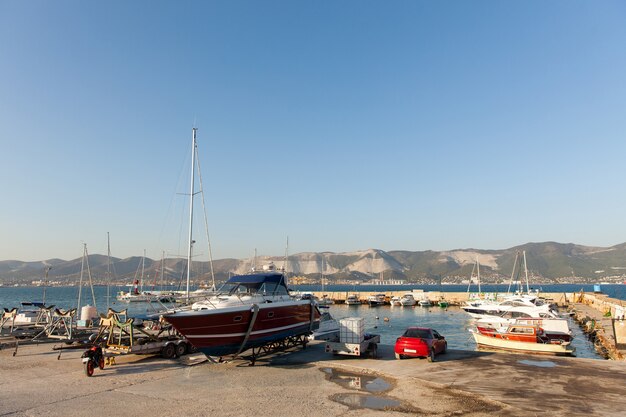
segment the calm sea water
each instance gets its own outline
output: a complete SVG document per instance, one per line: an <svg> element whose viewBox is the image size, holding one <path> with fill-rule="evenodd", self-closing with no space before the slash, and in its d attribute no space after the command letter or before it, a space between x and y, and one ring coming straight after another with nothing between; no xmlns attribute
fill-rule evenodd
<svg viewBox="0 0 626 417"><path fill-rule="evenodd" d="M432 327L445 336L451 349L475 350L475 344L468 330L471 324L470 317L459 308L442 309L438 307L425 308L421 307L393 307L389 306L369 307L368 305L350 306L338 304L330 306L329 311L334 318L364 317L367 332L381 334L381 343L392 345L408 326ZM118 310L128 308L131 316L143 316L154 311L154 307L146 303L120 303L115 298L115 294L120 289L111 287L107 299L107 287L94 287L97 309L103 313L109 307ZM43 287L0 287L0 307L18 307L22 301L43 301ZM327 286L324 291L400 291L414 289L423 289L427 291L455 291L463 292L467 290L467 286L362 286ZM78 287L52 287L46 289L45 301L47 305L55 305L62 308L77 308L78 294ZM592 343L588 341L575 322L569 319L574 338L573 344L576 348L578 357L601 359L595 352ZM546 292L570 292L582 290L589 292L593 291L593 285L552 285L541 288ZM602 290L613 297L624 299L626 285L603 285ZM93 304L90 288L83 286L80 305ZM507 285L482 286L483 292L506 292ZM320 290L319 286L296 286L293 290L308 291Z"/></svg>

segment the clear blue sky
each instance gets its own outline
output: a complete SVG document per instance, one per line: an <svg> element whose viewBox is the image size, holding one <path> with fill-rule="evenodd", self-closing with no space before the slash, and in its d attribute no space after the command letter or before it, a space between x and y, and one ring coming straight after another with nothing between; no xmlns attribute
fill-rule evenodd
<svg viewBox="0 0 626 417"><path fill-rule="evenodd" d="M186 252L186 197L176 194L188 192L191 127L196 124L214 258L249 257L256 246L261 254L281 255L288 235L291 251L350 251L369 248L418 250L467 248L500 249L531 241L554 241L606 246L626 241L626 6L623 1L471 1L274 1L168 2L146 1L0 1L0 259L31 260L80 257L84 241L92 253L106 253L106 232L111 232L112 255L119 257L142 254L158 259L162 249L173 255ZM197 228L196 238L203 241L203 228Z"/></svg>

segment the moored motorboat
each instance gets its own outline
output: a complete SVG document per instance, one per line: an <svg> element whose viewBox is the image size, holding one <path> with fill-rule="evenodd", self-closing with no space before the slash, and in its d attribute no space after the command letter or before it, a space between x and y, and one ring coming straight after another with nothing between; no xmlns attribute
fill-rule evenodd
<svg viewBox="0 0 626 417"><path fill-rule="evenodd" d="M400 302L402 306L412 306L416 305L417 302L414 297L412 293L406 293L400 298Z"/></svg>
<svg viewBox="0 0 626 417"><path fill-rule="evenodd" d="M474 318L478 319L493 316L499 316L510 311L522 312L527 314L531 317L556 318L559 316L550 308L549 304L541 304L537 305L526 299L520 298L511 298L499 303L470 302L461 307L464 311Z"/></svg>
<svg viewBox="0 0 626 417"><path fill-rule="evenodd" d="M483 327L478 325L475 329L470 329L475 341L479 348L484 348L511 351L521 353L530 353L545 354L567 356L574 354L575 348L571 345L570 341L565 341L561 338L553 336L545 332L539 325L528 325L514 324L497 330L491 327Z"/></svg>
<svg viewBox="0 0 626 417"><path fill-rule="evenodd" d="M319 298L316 300L319 305L322 306L328 306L334 304L333 300L326 294L325 294L320 298Z"/></svg>
<svg viewBox="0 0 626 417"><path fill-rule="evenodd" d="M370 306L380 306L386 304L386 295L382 293L377 293L379 294L374 294L369 296L367 301Z"/></svg>
<svg viewBox="0 0 626 417"><path fill-rule="evenodd" d="M346 305L350 305L354 306L357 305L361 305L361 300L360 300L358 295L356 294L351 294L347 296L345 303Z"/></svg>
<svg viewBox="0 0 626 417"><path fill-rule="evenodd" d="M567 319L561 318L545 317L533 317L526 313L514 311L510 311L498 316L489 316L475 321L475 326L483 328L491 328L501 332L505 332L507 328L513 325L526 325L537 326L541 328L548 339L553 340L558 339L564 342L568 342L572 340L572 334Z"/></svg>
<svg viewBox="0 0 626 417"><path fill-rule="evenodd" d="M218 356L241 353L246 350L291 337L308 335L318 328L321 314L313 299L295 299L289 295L284 274L277 272L269 272L231 277L222 288L219 295L194 303L189 310L170 312L162 317L173 325L191 344L207 355Z"/></svg>
<svg viewBox="0 0 626 417"><path fill-rule="evenodd" d="M401 299L401 298L397 296L393 296L390 301L391 306L402 306Z"/></svg>

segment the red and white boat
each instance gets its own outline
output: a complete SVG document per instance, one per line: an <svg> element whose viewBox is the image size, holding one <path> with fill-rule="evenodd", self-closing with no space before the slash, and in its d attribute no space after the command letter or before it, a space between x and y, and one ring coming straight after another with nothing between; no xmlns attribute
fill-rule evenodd
<svg viewBox="0 0 626 417"><path fill-rule="evenodd" d="M546 337L550 340L560 340L564 342L570 342L572 339L572 334L567 319L563 318L550 318L534 317L522 312L509 311L499 316L493 316L475 321L475 326L483 328L492 328L497 331L504 332L512 325L526 325L537 326L542 329Z"/></svg>
<svg viewBox="0 0 626 417"><path fill-rule="evenodd" d="M220 356L240 353L248 349L259 347L288 338L307 335L316 330L319 326L321 313L313 300L298 300L290 296L287 288L285 275L280 272L266 272L247 275L233 276L223 286L218 295L193 304L190 310L170 312L162 317L170 323L197 349L210 356Z"/></svg>
<svg viewBox="0 0 626 417"><path fill-rule="evenodd" d="M566 340L561 336L545 332L539 325L527 324L512 324L498 329L491 327L484 327L477 325L475 329L470 330L479 348L486 348L512 351L522 353L530 353L566 356L574 354L575 349L571 344L570 340Z"/></svg>

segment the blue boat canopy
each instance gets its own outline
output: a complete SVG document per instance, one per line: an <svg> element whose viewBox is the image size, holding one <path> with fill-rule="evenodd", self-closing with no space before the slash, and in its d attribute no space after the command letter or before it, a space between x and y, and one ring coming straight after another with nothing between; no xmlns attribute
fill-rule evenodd
<svg viewBox="0 0 626 417"><path fill-rule="evenodd" d="M220 289L220 293L227 293L231 295L252 294L257 293L265 295L279 295L288 294L289 292L286 286L286 278L282 273L276 272L265 272L246 275L239 275L231 277Z"/></svg>

